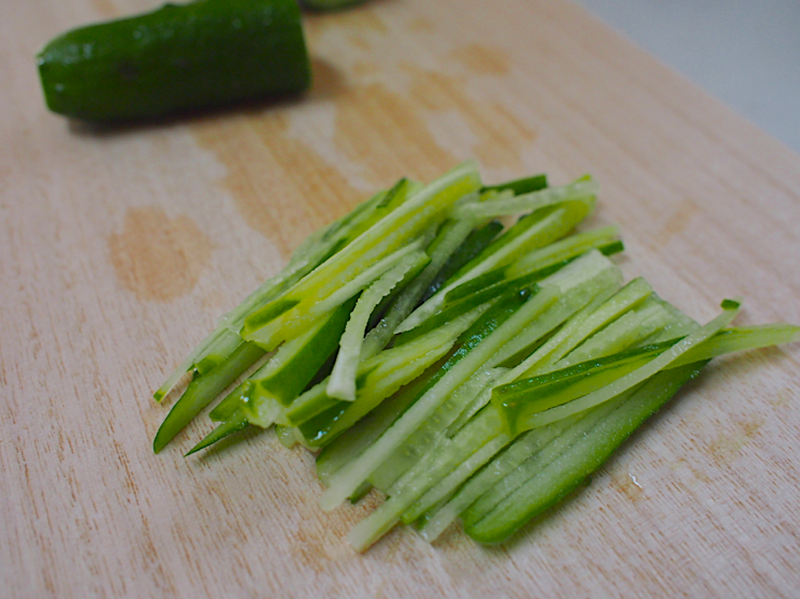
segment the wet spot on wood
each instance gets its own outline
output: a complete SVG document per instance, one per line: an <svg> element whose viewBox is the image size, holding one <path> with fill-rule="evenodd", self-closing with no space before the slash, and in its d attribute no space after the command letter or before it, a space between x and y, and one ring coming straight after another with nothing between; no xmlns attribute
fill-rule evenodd
<svg viewBox="0 0 800 599"><path fill-rule="evenodd" d="M678 204L676 208L671 213L655 236L657 244L662 245L668 242L674 237L682 233L690 224L694 216L698 213L699 209L696 203L692 200L687 198Z"/></svg>
<svg viewBox="0 0 800 599"><path fill-rule="evenodd" d="M336 12L309 14L304 17L304 29L308 42L312 47L329 31L334 31L338 35L348 32L371 32L386 33L388 30L386 25L377 14L368 7L360 7L352 10Z"/></svg>
<svg viewBox="0 0 800 599"><path fill-rule="evenodd" d="M430 111L437 112L457 111L477 142L470 150L473 156L479 160L484 167L516 167L521 163L520 154L536 137L535 131L498 101L482 101L471 96L468 87L468 78L434 72L407 65L406 70L412 74L413 83L411 91L412 98Z"/></svg>
<svg viewBox="0 0 800 599"><path fill-rule="evenodd" d="M352 160L366 166L370 172L406 173L424 180L430 180L440 175L443 171L456 165L460 160L440 146L430 132L423 114L418 109L415 103L379 84L371 84L364 86L353 86L337 103L335 144ZM413 172L407 172L410 164Z"/></svg>
<svg viewBox="0 0 800 599"><path fill-rule="evenodd" d="M633 503L645 497L643 487L631 471L625 470L626 471L614 473L611 477L611 486Z"/></svg>
<svg viewBox="0 0 800 599"><path fill-rule="evenodd" d="M427 18L423 17L419 17L412 20L409 24L409 30L416 32L426 32L426 33L435 31L436 27L433 21Z"/></svg>
<svg viewBox="0 0 800 599"><path fill-rule="evenodd" d="M690 461L683 457L679 457L676 462L670 465L673 470L686 469L690 472L692 476L704 484L708 484L712 482L712 478L707 474L695 467Z"/></svg>
<svg viewBox="0 0 800 599"><path fill-rule="evenodd" d="M510 66L511 62L509 56L498 49L488 47L478 44L471 44L452 52L451 57L464 66L473 73L481 75L506 75L510 70Z"/></svg>
<svg viewBox="0 0 800 599"><path fill-rule="evenodd" d="M487 168L513 169L521 164L523 154L537 134L505 103L479 84L476 88L470 69L481 71L480 81L489 83L509 68L501 53L475 44L450 57L454 72L445 74L405 64L405 56L398 55L389 77L385 58L392 62L391 52L379 62L372 51L353 44L353 35L373 44L380 34L391 47L385 24L370 11L361 9L339 14L315 15L309 19L314 57L312 61L313 88L301 98L270 104L243 114L208 119L192 124L190 129L202 147L213 152L228 172L220 184L228 191L248 226L268 237L285 257L311 232L351 209L377 188L390 185L399 175L429 182L464 160L476 159ZM331 22L341 24L335 35L323 35ZM336 51L344 42L349 52Z"/></svg>
<svg viewBox="0 0 800 599"><path fill-rule="evenodd" d="M500 167L520 164L520 154L525 147L536 138L535 132L515 117L501 103L492 103L486 106L486 113L491 120L487 123L479 123L484 126L479 130L480 141L474 149L476 157L482 164L488 167Z"/></svg>
<svg viewBox="0 0 800 599"><path fill-rule="evenodd" d="M191 219L185 216L170 217L159 207L131 208L126 215L121 231L112 234L108 244L111 262L120 283L143 301L168 301L184 295L192 290L207 265L212 249L210 241Z"/></svg>
<svg viewBox="0 0 800 599"><path fill-rule="evenodd" d="M723 464L727 464L735 460L743 449L758 433L765 420L762 416L755 416L749 419L736 422L725 431L720 434L715 440L708 445L708 452L713 459L718 463Z"/></svg>
<svg viewBox="0 0 800 599"><path fill-rule="evenodd" d="M356 77L362 77L375 75L381 72L380 67L374 63L370 62L358 62L353 65L352 73Z"/></svg>
<svg viewBox="0 0 800 599"><path fill-rule="evenodd" d="M92 0L92 4L96 11L100 16L105 18L118 16L120 12L113 3L109 0Z"/></svg>
<svg viewBox="0 0 800 599"><path fill-rule="evenodd" d="M368 40L362 35L357 35L355 34L350 36L350 41L353 46L362 50L369 50L373 47Z"/></svg>
<svg viewBox="0 0 800 599"><path fill-rule="evenodd" d="M240 115L231 119L214 119L192 126L192 132L202 147L211 150L227 168L227 175L218 183L229 193L245 223L274 243L285 258L312 232L335 218L348 209L363 195L351 187L345 177L332 165L324 160L311 148L291 135L288 110L281 108L260 113Z"/></svg>
<svg viewBox="0 0 800 599"><path fill-rule="evenodd" d="M778 391L776 395L770 400L773 406L777 408L786 406L790 405L793 395L792 390L788 388L785 388Z"/></svg>
<svg viewBox="0 0 800 599"><path fill-rule="evenodd" d="M325 60L317 57L311 57L311 64L313 76L311 95L315 99L320 99L329 98L334 99L346 90L346 86L345 81L343 76L332 64Z"/></svg>

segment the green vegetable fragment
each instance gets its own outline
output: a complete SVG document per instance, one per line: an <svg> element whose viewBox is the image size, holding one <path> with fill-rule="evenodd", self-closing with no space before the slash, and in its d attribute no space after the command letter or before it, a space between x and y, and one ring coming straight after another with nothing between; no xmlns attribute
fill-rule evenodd
<svg viewBox="0 0 800 599"><path fill-rule="evenodd" d="M230 356L209 374L191 382L186 391L174 406L160 427L153 442L153 451L158 454L174 437L181 430L204 408L236 378L240 375L257 360L264 355L264 351L251 343L242 343Z"/></svg>

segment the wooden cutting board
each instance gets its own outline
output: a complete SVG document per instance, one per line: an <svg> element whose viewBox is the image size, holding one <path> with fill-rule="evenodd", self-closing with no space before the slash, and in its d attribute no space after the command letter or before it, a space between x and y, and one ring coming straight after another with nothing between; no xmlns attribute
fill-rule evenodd
<svg viewBox="0 0 800 599"><path fill-rule="evenodd" d="M67 28L152 7L150 0L28 0L0 18L0 223L2 429L0 440L0 592L3 597L268 597L795 596L800 585L800 415L795 404L800 386L798 345L722 359L623 446L587 487L513 541L497 547L477 547L455 528L431 547L409 530L395 530L364 555L354 554L343 535L368 510L363 505L322 513L310 454L281 447L269 431L196 459L181 456L210 426L202 419L157 457L149 444L167 409L152 402L150 394L223 312L283 265L289 253L306 235L404 174L427 181L465 159L477 159L487 182L546 171L555 184L592 172L604 188L593 224L619 223L629 250L619 262L628 277L644 274L664 297L701 321L713 315L721 298L742 294L747 301L739 323L800 322L800 158L569 3L561 1L377 0L355 10L305 19L315 72L315 89L299 100L260 104L144 126L98 131L48 113L43 105L32 56L47 39Z"/></svg>

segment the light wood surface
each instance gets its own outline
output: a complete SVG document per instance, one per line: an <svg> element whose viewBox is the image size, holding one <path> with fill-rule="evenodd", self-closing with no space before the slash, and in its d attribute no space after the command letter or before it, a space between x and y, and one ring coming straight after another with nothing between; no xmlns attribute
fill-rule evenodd
<svg viewBox="0 0 800 599"><path fill-rule="evenodd" d="M660 294L700 321L713 315L721 298L741 294L747 299L740 323L800 320L800 158L572 5L562 1L378 0L352 11L306 18L316 77L315 89L300 100L264 104L121 130L97 131L46 113L32 57L45 41L68 27L150 8L150 0L29 0L4 11L0 24L0 299L2 303L0 354L0 597L369 597L796 596L800 583L800 434L798 345L720 360L630 440L579 494L510 543L489 549L476 546L455 528L431 547L407 529L395 530L363 556L354 554L343 535L367 510L359 505L324 514L315 504L320 491L308 453L282 448L270 431L195 460L180 455L208 429L207 419L193 425L159 456L152 455L150 442L167 409L149 399L153 390L224 312L284 263L289 253L306 235L404 174L427 181L466 158L479 160L486 182L545 171L559 184L589 171L604 188L593 224L619 223L629 250L619 262L629 278L644 273Z"/></svg>

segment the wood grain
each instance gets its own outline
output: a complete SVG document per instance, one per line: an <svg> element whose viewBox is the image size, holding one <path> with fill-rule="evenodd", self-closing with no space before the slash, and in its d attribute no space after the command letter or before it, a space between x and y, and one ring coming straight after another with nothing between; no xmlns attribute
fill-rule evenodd
<svg viewBox="0 0 800 599"><path fill-rule="evenodd" d="M95 130L45 112L32 58L41 43L68 27L149 8L149 0L29 0L0 19L0 263L2 318L0 373L4 403L0 424L0 591L2 597L287 597L795 596L800 583L800 417L794 408L800 385L797 345L722 359L625 445L582 491L513 541L498 547L478 548L455 529L431 547L409 530L396 530L363 556L353 553L343 535L370 505L320 512L311 456L281 447L269 431L201 458L184 460L181 455L208 427L201 421L156 458L149 443L166 410L149 400L152 390L225 311L284 263L288 254L307 234L403 174L427 180L465 159L478 159L487 181L545 171L556 184L591 171L604 188L594 223L619 223L629 250L620 265L629 277L644 273L663 296L702 321L713 314L719 299L741 293L747 299L741 322L800 321L800 158L566 1L453 1L377 0L353 11L305 18L317 80L306 97L116 130Z"/></svg>

